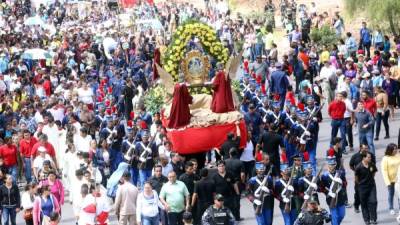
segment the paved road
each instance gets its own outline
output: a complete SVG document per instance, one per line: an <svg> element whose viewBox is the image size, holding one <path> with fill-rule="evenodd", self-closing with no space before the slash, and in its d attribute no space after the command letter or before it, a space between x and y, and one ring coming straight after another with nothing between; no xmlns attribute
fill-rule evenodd
<svg viewBox="0 0 400 225"><path fill-rule="evenodd" d="M376 176L376 180L378 192L378 220L379 224L396 225L395 217L390 215L388 211L387 200L387 191L380 172ZM400 114L397 113L394 121L390 121L391 131L391 139L385 140L381 139L375 143L377 150L378 171L380 168L380 161L383 156L386 145L391 142L397 143L398 130L400 123ZM318 161L321 162L324 158L325 153L329 146L330 130L330 119L324 119L320 127L320 133L318 147ZM251 206L247 199L242 199L241 213L245 220L239 224L244 225L251 225L256 224L252 207ZM361 214L356 214L353 208L346 209L346 216L342 224L363 224L363 222ZM354 184L354 177L349 168L348 164L351 154L344 156L345 164L345 169L348 171L347 178L349 184L348 193L350 202L352 202L354 192L353 188ZM71 205L67 204L62 207L62 217L61 225L72 225L74 220ZM274 217L274 225L282 225L283 221L281 214L277 206L279 204L275 204ZM17 217L17 224L20 225L24 224L21 213ZM117 224L114 215L111 218L111 225ZM322 206L326 208L325 199L321 194L320 198L323 202ZM358 137L356 134L355 139L355 146L358 146ZM327 118L326 111L323 118Z"/></svg>

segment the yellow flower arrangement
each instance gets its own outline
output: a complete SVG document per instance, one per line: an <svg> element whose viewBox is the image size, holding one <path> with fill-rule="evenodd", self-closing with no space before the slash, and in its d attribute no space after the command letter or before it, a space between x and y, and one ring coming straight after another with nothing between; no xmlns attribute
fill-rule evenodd
<svg viewBox="0 0 400 225"><path fill-rule="evenodd" d="M216 31L211 27L201 22L191 20L186 22L178 27L172 37L171 43L166 51L166 53L163 58L163 66L166 71L172 75L175 82L179 81L178 80L179 68L180 63L185 56L186 52L186 47L187 43L191 40L193 36L197 37L200 41L206 54L209 54L220 62L224 64L228 61L229 55L229 50L223 46L216 35Z"/></svg>

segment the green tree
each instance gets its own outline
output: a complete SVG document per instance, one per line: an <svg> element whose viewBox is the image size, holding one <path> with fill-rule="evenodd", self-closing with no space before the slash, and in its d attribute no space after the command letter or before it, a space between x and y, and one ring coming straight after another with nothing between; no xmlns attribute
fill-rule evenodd
<svg viewBox="0 0 400 225"><path fill-rule="evenodd" d="M313 43L315 43L319 46L324 46L322 45L330 46L333 44L337 44L338 40L338 37L335 32L330 26L326 25L325 25L320 28L314 28L311 30L310 37Z"/></svg>
<svg viewBox="0 0 400 225"><path fill-rule="evenodd" d="M384 30L390 30L392 34L396 36L400 34L400 24L398 20L400 16L400 1L398 0L345 0L345 5L346 10L350 16L354 16L358 13L363 12L372 24L373 25L378 27Z"/></svg>

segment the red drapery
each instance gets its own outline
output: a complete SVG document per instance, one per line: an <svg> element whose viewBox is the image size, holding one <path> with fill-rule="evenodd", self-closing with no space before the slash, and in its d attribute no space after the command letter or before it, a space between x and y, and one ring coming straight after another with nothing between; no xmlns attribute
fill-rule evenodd
<svg viewBox="0 0 400 225"><path fill-rule="evenodd" d="M188 90L187 86L184 84L176 84L174 89L172 106L171 108L170 115L170 119L167 127L175 129L183 127L189 124L190 122L191 115L190 114L189 104L191 104L193 99Z"/></svg>
<svg viewBox="0 0 400 225"><path fill-rule="evenodd" d="M215 78L213 82L213 87L214 91L211 106L211 110L216 113L224 113L228 112L233 111L235 110L233 101L232 92L230 84L230 79L228 75L226 79L225 77L225 72L221 71L217 73Z"/></svg>
<svg viewBox="0 0 400 225"><path fill-rule="evenodd" d="M236 133L236 127L235 123L224 123L226 124L213 125L208 127L194 128L187 128L183 130L169 130L167 134L168 139L172 142L173 150L181 154L191 154L205 152L210 150L215 147L220 148L222 144L226 141L226 135L230 132ZM247 137L246 126L243 118L240 122L239 126L241 134L240 148L245 148L247 141ZM168 120L164 119L163 124L168 124Z"/></svg>

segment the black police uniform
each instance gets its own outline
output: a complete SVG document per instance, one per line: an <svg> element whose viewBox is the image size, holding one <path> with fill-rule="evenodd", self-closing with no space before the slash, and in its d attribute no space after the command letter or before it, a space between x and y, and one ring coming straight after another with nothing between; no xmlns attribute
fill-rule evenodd
<svg viewBox="0 0 400 225"><path fill-rule="evenodd" d="M323 225L325 221L326 223L330 222L330 216L327 210L323 209L322 210L314 211L307 210L300 213L294 224L295 225Z"/></svg>

